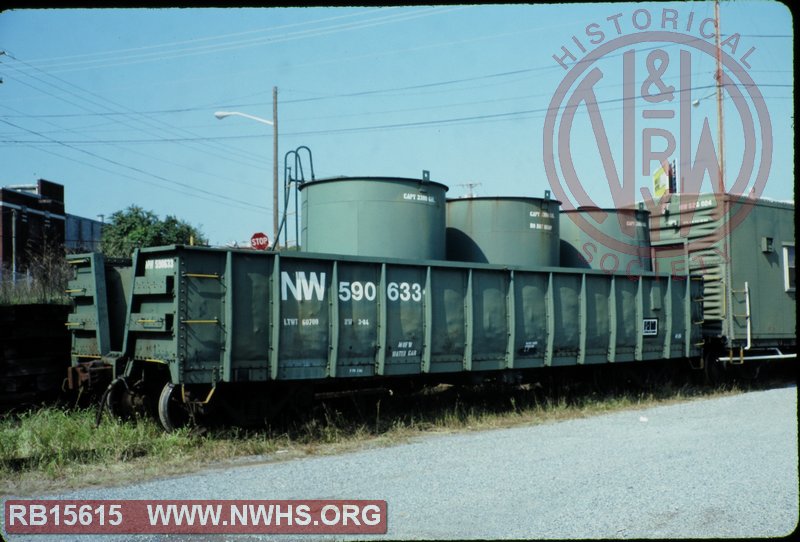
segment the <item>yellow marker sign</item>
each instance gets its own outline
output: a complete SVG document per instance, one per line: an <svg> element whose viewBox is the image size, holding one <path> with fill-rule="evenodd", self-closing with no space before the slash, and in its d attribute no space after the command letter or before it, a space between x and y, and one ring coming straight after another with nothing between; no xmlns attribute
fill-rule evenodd
<svg viewBox="0 0 800 542"><path fill-rule="evenodd" d="M654 194L656 198L661 198L666 191L669 185L669 176L668 169L665 169L663 164L659 169L657 169L653 175Z"/></svg>

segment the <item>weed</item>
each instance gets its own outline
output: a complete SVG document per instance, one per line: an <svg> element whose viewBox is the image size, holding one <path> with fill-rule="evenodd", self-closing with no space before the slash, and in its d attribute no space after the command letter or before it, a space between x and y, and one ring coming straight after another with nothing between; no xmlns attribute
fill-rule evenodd
<svg viewBox="0 0 800 542"><path fill-rule="evenodd" d="M231 427L212 429L199 436L187 429L166 434L154 420L140 419L125 423L107 418L95 429L93 410L67 410L51 407L0 418L0 484L7 494L143 480L147 477L181 473L216 464L229 466L233 460L273 461L313 454L331 454L361 447L393 445L427 433L493 429L521 425L532 425L585 417L616 411L737 393L743 390L729 385L713 389L679 384L650 389L595 390L561 389L546 394L540 386L519 387L500 393L495 390L443 385L410 394L393 394L357 400L352 398L322 402L304 418L260 429Z"/></svg>
<svg viewBox="0 0 800 542"><path fill-rule="evenodd" d="M29 254L29 261L25 273L15 273L9 268L0 269L0 305L11 305L45 303L67 304L71 301L65 294L67 282L71 277L73 272L65 259L63 249L53 248L34 254Z"/></svg>

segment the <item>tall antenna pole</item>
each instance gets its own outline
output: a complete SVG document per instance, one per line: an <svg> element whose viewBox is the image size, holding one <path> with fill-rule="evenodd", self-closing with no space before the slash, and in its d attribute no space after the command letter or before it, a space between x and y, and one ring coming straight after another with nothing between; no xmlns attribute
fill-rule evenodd
<svg viewBox="0 0 800 542"><path fill-rule="evenodd" d="M717 83L716 87L717 95L718 129L719 153L719 168L718 189L721 194L725 194L724 169L724 140L723 117L722 73L721 52L720 40L721 36L719 9L719 0L715 0L716 45L716 58L717 62L716 79Z"/></svg>
<svg viewBox="0 0 800 542"><path fill-rule="evenodd" d="M278 154L278 90L276 86L273 87L273 230L274 234L273 239L274 246L278 248L278 240L279 216L278 163L279 161Z"/></svg>

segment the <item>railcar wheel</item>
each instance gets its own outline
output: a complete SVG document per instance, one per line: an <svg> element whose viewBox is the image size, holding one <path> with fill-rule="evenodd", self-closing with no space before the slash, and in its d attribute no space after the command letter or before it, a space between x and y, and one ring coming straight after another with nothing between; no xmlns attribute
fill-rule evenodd
<svg viewBox="0 0 800 542"><path fill-rule="evenodd" d="M112 416L123 421L128 420L133 416L133 409L131 393L126 380L123 376L111 382L105 392L101 401L100 408L103 408Z"/></svg>
<svg viewBox="0 0 800 542"><path fill-rule="evenodd" d="M187 406L182 400L179 387L167 382L163 388L158 401L158 413L159 419L163 427L168 431L172 431L184 427L190 423L191 417Z"/></svg>
<svg viewBox="0 0 800 542"><path fill-rule="evenodd" d="M740 365L731 365L730 369L735 377L736 378L746 383L752 383L757 381L762 367L763 362L750 360L752 361L747 361Z"/></svg>
<svg viewBox="0 0 800 542"><path fill-rule="evenodd" d="M725 380L727 366L715 355L711 353L705 356L705 372L704 370L706 384L712 386L718 386Z"/></svg>

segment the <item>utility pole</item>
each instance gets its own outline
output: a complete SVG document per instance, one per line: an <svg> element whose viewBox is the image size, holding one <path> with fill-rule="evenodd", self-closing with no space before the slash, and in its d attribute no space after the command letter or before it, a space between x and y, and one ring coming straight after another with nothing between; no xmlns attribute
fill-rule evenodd
<svg viewBox="0 0 800 542"><path fill-rule="evenodd" d="M230 116L237 116L247 118L265 124L273 126L273 227L274 231L273 244L274 249L278 247L278 231L279 225L278 218L279 210L278 187L278 124L277 101L277 87L273 87L273 119L269 120L249 114L236 111L218 111L214 113L214 117L221 120Z"/></svg>
<svg viewBox="0 0 800 542"><path fill-rule="evenodd" d="M278 246L279 210L279 201L278 158L278 90L276 85L273 88L273 233L274 231L273 242L276 249Z"/></svg>
<svg viewBox="0 0 800 542"><path fill-rule="evenodd" d="M17 210L12 208L12 283L16 285L17 263Z"/></svg>
<svg viewBox="0 0 800 542"><path fill-rule="evenodd" d="M716 54L717 68L716 72L717 90L718 133L719 147L719 168L718 189L721 194L725 194L724 169L724 144L723 113L722 76L721 51L720 41L721 37L719 10L719 0L715 0L716 47Z"/></svg>

